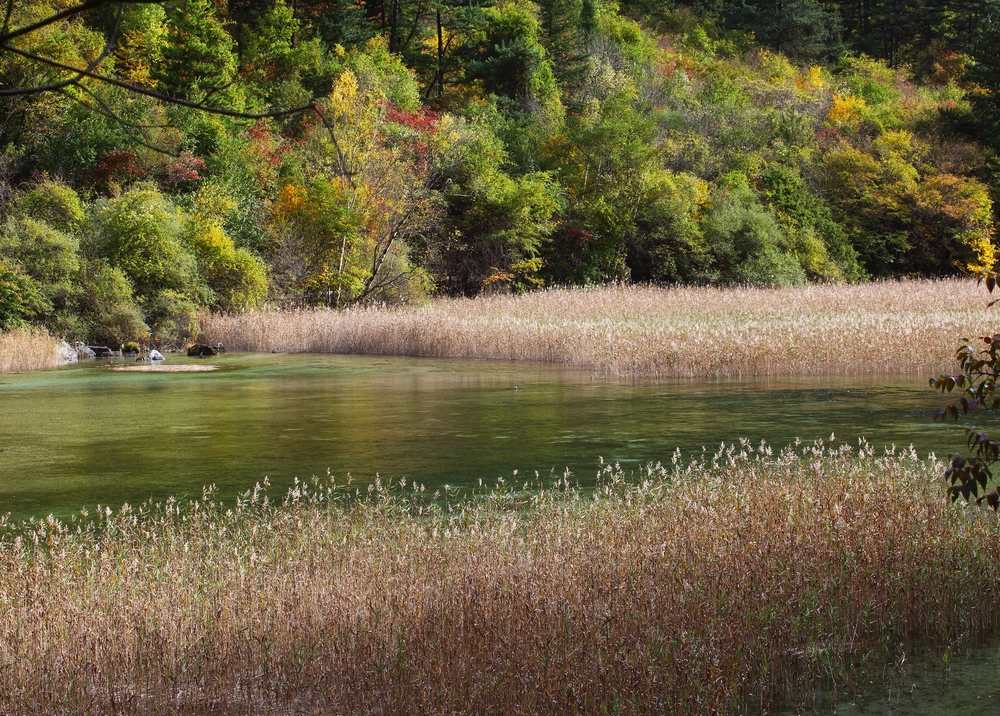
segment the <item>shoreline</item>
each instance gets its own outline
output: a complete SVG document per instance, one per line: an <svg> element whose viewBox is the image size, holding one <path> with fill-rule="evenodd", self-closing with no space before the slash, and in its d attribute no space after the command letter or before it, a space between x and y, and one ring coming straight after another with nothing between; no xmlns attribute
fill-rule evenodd
<svg viewBox="0 0 1000 716"><path fill-rule="evenodd" d="M478 360L560 366L618 377L695 379L840 376L931 375L951 368L961 338L994 332L995 326L983 290L970 280L950 279L877 282L857 285L817 285L783 289L614 286L543 290L523 295L437 300L419 306L354 308L339 311L327 309L272 310L241 314L206 316L201 323L200 340L227 345L233 352L330 354ZM0 334L0 373L49 369L75 362L65 356L67 346L40 330Z"/></svg>

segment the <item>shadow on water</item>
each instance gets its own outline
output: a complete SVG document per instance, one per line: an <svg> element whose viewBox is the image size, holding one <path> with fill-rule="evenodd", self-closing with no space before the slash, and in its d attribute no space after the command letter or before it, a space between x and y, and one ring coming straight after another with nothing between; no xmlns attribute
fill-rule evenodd
<svg viewBox="0 0 1000 716"><path fill-rule="evenodd" d="M231 355L213 360L221 369L210 373L123 373L92 366L5 377L0 382L0 511L20 516L70 512L82 506L198 494L203 485L215 483L226 498L268 476L279 489L295 478L333 473L364 481L376 476L407 477L429 485L472 485L520 471L522 476L571 468L585 484L601 458L632 466L669 458L676 448L689 452L745 437L775 445L834 434L843 442L866 436L875 444L915 445L921 452L947 453L958 447L962 433L929 417L942 398L929 391L923 378L869 379L828 378L742 382L622 381L597 377L588 372L541 366L424 359L304 355Z"/></svg>
<svg viewBox="0 0 1000 716"><path fill-rule="evenodd" d="M814 704L790 710L786 714L827 714L833 716L993 716L1000 713L1000 683L996 680L1000 671L1000 645L964 650L955 656L945 653L929 654L918 658L888 675L885 679L859 684L853 697L821 693Z"/></svg>

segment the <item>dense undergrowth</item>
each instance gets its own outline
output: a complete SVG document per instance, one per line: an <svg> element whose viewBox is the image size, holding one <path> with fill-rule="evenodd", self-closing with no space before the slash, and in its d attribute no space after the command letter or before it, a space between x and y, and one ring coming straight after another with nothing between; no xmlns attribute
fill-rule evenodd
<svg viewBox="0 0 1000 716"><path fill-rule="evenodd" d="M814 688L849 687L854 667L881 668L926 645L941 649L994 632L996 612L979 608L1000 594L1000 524L994 514L952 505L943 496L939 463L913 454L817 444L777 452L743 443L693 461L651 466L632 476L612 464L600 467L596 489L577 488L573 477L512 479L472 495L446 489L433 494L406 482L357 487L325 480L296 485L281 504L268 502L266 489L254 489L231 506L216 503L211 492L193 504L170 502L91 514L66 524L51 519L0 529L0 709L6 713L403 713L734 713L768 711L791 698L807 703Z"/></svg>

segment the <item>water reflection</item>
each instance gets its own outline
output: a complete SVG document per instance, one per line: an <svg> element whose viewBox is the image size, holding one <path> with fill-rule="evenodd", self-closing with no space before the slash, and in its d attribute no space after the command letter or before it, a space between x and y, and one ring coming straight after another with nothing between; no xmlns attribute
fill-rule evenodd
<svg viewBox="0 0 1000 716"><path fill-rule="evenodd" d="M113 504L181 493L197 494L205 483L216 483L225 496L247 488L267 474L277 485L330 470L366 481L377 473L435 484L475 484L481 477L489 482L518 468L522 475L571 467L585 481L600 458L631 464L667 459L676 447L691 451L744 437L778 444L836 434L843 441L866 435L877 444L915 445L922 451L951 452L962 438L954 427L931 422L929 412L941 402L919 377L884 380L833 378L746 382L633 382L599 378L586 371L480 362L374 357L245 355L220 358L221 371L198 374L123 373L88 367L4 378L0 385L0 510L21 515L71 511L84 504Z"/></svg>

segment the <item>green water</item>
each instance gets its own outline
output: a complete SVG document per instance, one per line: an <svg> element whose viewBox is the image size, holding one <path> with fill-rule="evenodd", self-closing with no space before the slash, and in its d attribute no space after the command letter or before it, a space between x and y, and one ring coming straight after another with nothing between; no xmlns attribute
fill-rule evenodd
<svg viewBox="0 0 1000 716"><path fill-rule="evenodd" d="M795 714L829 714L833 716L994 716L1000 712L1000 684L996 681L1000 670L1000 645L969 650L957 655L931 654L918 657L914 663L907 662L892 670L886 677L858 685L859 694L851 698L838 698L830 694L822 694L815 704L787 711L787 716Z"/></svg>
<svg viewBox="0 0 1000 716"><path fill-rule="evenodd" d="M421 359L299 355L230 355L215 361L222 368L215 373L163 374L120 373L95 365L0 378L0 511L22 516L72 512L83 505L122 503L181 494L198 494L204 484L216 483L224 497L246 489L266 475L280 488L294 478L334 472L367 481L377 472L393 478L408 477L428 484L469 485L503 476L572 468L583 481L592 474L600 457L630 465L668 459L676 447L688 450L746 437L782 446L796 437L811 439L833 433L842 441L866 435L876 444L915 445L921 452L954 450L961 436L954 427L935 423L928 416L939 400L919 377L892 380L830 379L742 382L623 382L551 367Z"/></svg>

